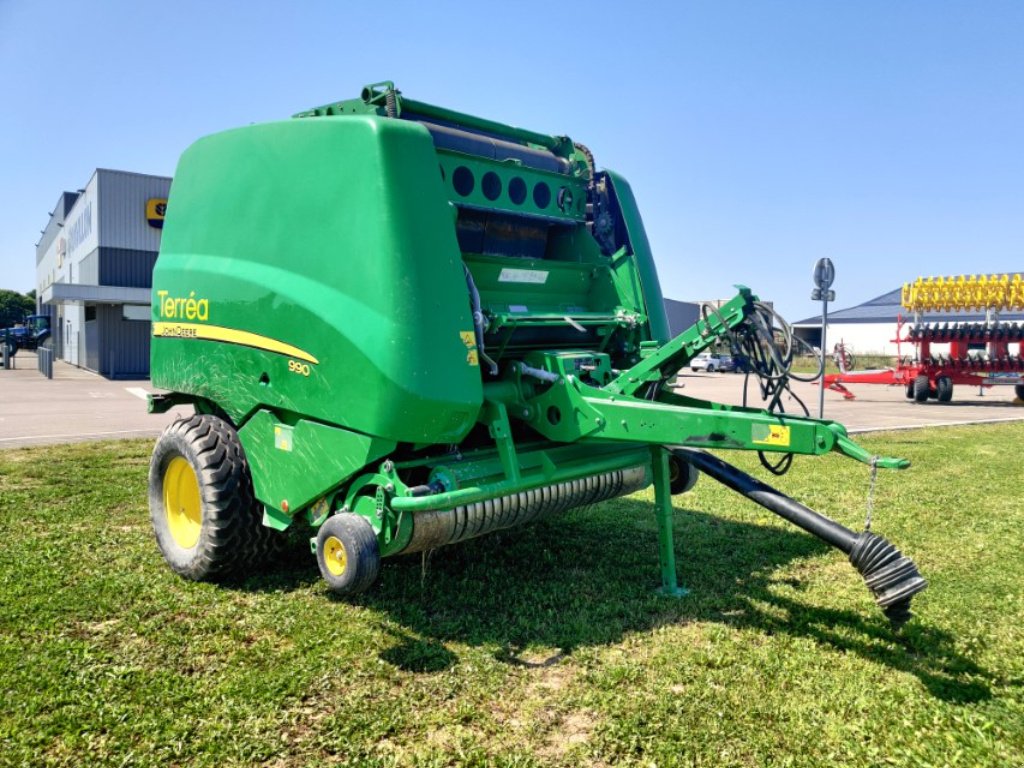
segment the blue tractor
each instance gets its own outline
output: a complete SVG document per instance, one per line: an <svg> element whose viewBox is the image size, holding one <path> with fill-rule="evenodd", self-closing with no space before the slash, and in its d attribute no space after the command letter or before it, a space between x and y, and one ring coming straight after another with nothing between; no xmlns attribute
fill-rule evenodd
<svg viewBox="0 0 1024 768"><path fill-rule="evenodd" d="M0 345L5 345L8 350L8 354L12 356L20 349L26 349L35 350L51 336L50 317L43 315L30 315L25 318L24 322L16 324L10 328L0 329Z"/></svg>

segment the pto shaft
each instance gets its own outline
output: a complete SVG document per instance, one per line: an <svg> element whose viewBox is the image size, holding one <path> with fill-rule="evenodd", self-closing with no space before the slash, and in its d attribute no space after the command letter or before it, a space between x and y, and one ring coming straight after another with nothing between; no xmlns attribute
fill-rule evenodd
<svg viewBox="0 0 1024 768"><path fill-rule="evenodd" d="M673 453L711 477L848 555L851 562L861 574L880 607L896 629L911 618L910 603L912 596L926 588L927 584L914 563L883 537L867 531L858 534L809 508L733 466L704 451L682 448L672 448Z"/></svg>

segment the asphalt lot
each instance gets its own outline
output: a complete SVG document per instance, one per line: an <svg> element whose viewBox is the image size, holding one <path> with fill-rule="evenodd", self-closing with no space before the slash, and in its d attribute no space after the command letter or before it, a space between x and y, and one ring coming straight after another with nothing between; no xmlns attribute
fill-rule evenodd
<svg viewBox="0 0 1024 768"><path fill-rule="evenodd" d="M939 403L933 400L920 404L906 398L904 386L888 386L848 384L848 389L856 396L854 400L845 400L840 393L829 390L825 391L824 418L844 424L851 433L916 428L932 426L1024 420L1024 405L1016 402L1013 386L998 385L984 390L982 395L977 387L956 386L950 403ZM679 374L680 393L688 396L731 404L742 405L744 375L731 373L693 373L686 371ZM792 392L803 401L813 417L818 417L819 389L816 385L791 381ZM748 404L760 408L761 402L757 380L750 376L748 387ZM787 413L802 415L803 411L796 400L786 395L782 401Z"/></svg>
<svg viewBox="0 0 1024 768"><path fill-rule="evenodd" d="M34 445L92 440L155 436L180 415L191 415L191 408L177 408L166 414L148 415L145 393L154 391L149 381L111 380L59 361L54 362L54 378L48 381L37 369L37 359L34 353L23 350L16 355L16 368L9 370L0 369L0 449Z"/></svg>
<svg viewBox="0 0 1024 768"><path fill-rule="evenodd" d="M182 407L160 415L147 415L145 393L153 390L148 381L112 381L59 361L54 363L54 379L47 380L37 371L35 353L20 351L16 359L17 369L0 370L0 449L88 440L157 436L176 417L192 413L190 408ZM952 402L916 404L906 399L902 387L850 385L858 399L846 402L839 393L825 391L825 418L840 421L853 432L913 428L939 425L1024 420L1024 407L1014 403L1013 387L997 386L979 396L977 388L957 387ZM682 394L733 404L742 403L743 375L727 373L686 373L679 375ZM793 391L807 403L812 415L817 415L818 387L794 381ZM750 379L750 405L760 405L756 381ZM803 413L798 404L787 397L783 402L788 412Z"/></svg>

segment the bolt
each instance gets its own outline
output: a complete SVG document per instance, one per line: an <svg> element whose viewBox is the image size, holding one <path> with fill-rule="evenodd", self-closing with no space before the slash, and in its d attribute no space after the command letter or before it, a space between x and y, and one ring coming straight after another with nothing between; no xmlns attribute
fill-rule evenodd
<svg viewBox="0 0 1024 768"><path fill-rule="evenodd" d="M395 487L393 483L389 483L384 486L385 491L389 492L389 493L394 491Z"/></svg>
<svg viewBox="0 0 1024 768"><path fill-rule="evenodd" d="M382 465L382 471L389 474L393 470L394 466L392 460L386 460Z"/></svg>

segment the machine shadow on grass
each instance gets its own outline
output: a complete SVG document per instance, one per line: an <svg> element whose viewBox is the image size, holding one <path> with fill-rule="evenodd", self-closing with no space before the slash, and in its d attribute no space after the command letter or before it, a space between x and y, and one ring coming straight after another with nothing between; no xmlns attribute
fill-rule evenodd
<svg viewBox="0 0 1024 768"><path fill-rule="evenodd" d="M695 621L709 621L760 632L806 638L916 676L937 699L965 703L989 698L988 673L955 649L952 635L916 617L897 635L874 604L865 599L845 610L816 607L791 596L799 581L779 579L778 570L789 562L829 552L829 546L802 532L727 520L697 511L676 512L676 546L679 580L691 592L682 599L656 595L659 575L656 525L652 503L624 498L455 545L432 552L384 561L378 583L368 593L346 600L378 612L395 624L386 629L398 641L381 656L399 668L426 673L446 670L459 660L445 643L498 646L497 657L512 664L537 665L520 657L528 645L557 649L549 664L581 647L616 643L629 633ZM252 589L311 583L319 576L306 560L293 560L283 569L242 587ZM851 565L847 578L859 585L861 580Z"/></svg>

